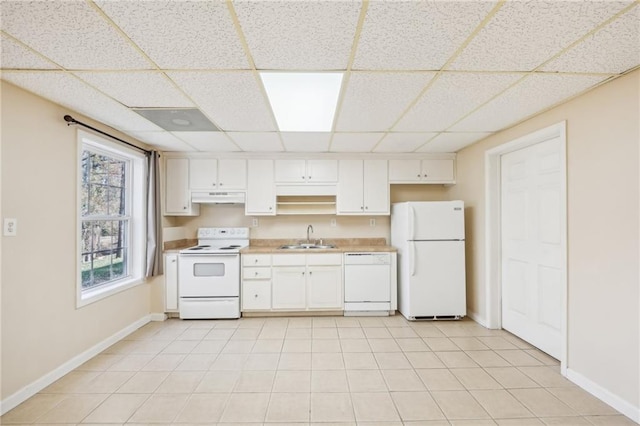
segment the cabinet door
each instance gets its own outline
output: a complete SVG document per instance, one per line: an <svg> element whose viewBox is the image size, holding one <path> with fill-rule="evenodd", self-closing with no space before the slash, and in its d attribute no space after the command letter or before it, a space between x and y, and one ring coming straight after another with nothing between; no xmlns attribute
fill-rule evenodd
<svg viewBox="0 0 640 426"><path fill-rule="evenodd" d="M417 183L421 181L422 173L420 160L389 160L389 183L410 183L414 182Z"/></svg>
<svg viewBox="0 0 640 426"><path fill-rule="evenodd" d="M216 159L189 159L189 187L193 190L209 190L217 188L217 169L218 163Z"/></svg>
<svg viewBox="0 0 640 426"><path fill-rule="evenodd" d="M306 273L305 267L274 267L272 271L272 309L285 309L306 310L306 289L305 287Z"/></svg>
<svg viewBox="0 0 640 426"><path fill-rule="evenodd" d="M271 310L271 281L267 280L257 280L255 281L245 281L242 285L242 310Z"/></svg>
<svg viewBox="0 0 640 426"><path fill-rule="evenodd" d="M390 199L389 192L388 167L387 160L364 160L364 214L375 214L390 215Z"/></svg>
<svg viewBox="0 0 640 426"><path fill-rule="evenodd" d="M275 181L278 183L302 183L306 182L307 178L305 163L305 160L275 160Z"/></svg>
<svg viewBox="0 0 640 426"><path fill-rule="evenodd" d="M307 160L307 182L328 183L335 183L338 179L338 169L337 160Z"/></svg>
<svg viewBox="0 0 640 426"><path fill-rule="evenodd" d="M248 160L247 181L247 194L245 208L246 215L275 215L275 203L274 166L273 160Z"/></svg>
<svg viewBox="0 0 640 426"><path fill-rule="evenodd" d="M165 312L174 312L178 310L178 269L177 264L178 254L167 254L165 257L164 273L165 295Z"/></svg>
<svg viewBox="0 0 640 426"><path fill-rule="evenodd" d="M221 159L218 163L218 188L221 190L229 189L230 190L245 190L247 186L247 162L243 159Z"/></svg>
<svg viewBox="0 0 640 426"><path fill-rule="evenodd" d="M200 212L196 209L192 209L192 205L190 201L189 184L189 160L185 158L167 158L166 163L165 178L165 215L194 215Z"/></svg>
<svg viewBox="0 0 640 426"><path fill-rule="evenodd" d="M337 213L340 214L364 213L363 196L363 160L339 160L338 165L338 173L339 171L337 190Z"/></svg>
<svg viewBox="0 0 640 426"><path fill-rule="evenodd" d="M445 159L441 160L422 160L422 180L425 182L454 182L454 160L450 159Z"/></svg>
<svg viewBox="0 0 640 426"><path fill-rule="evenodd" d="M308 269L307 283L308 287L308 298L307 300L309 309L342 309L343 305L342 278L342 268L338 266L310 266Z"/></svg>

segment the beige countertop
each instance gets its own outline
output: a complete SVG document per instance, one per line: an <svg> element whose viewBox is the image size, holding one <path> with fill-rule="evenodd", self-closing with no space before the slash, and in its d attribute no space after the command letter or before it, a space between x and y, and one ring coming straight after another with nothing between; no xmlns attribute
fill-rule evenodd
<svg viewBox="0 0 640 426"><path fill-rule="evenodd" d="M350 239L331 239L323 240L323 244L331 244L337 247L329 249L279 249L280 246L284 245L299 244L300 240L279 239L250 240L250 246L244 248L239 252L242 254L272 254L276 253L280 254L291 253L334 253L357 252L396 252L397 248L387 245L385 238L354 238Z"/></svg>

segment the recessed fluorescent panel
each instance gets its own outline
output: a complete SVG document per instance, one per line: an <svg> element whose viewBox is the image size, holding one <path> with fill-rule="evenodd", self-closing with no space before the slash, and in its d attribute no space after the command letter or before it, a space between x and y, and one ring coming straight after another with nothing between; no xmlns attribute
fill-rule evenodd
<svg viewBox="0 0 640 426"><path fill-rule="evenodd" d="M280 131L287 132L322 132L331 131L342 81L343 73L297 73L261 72L260 74L270 102Z"/></svg>

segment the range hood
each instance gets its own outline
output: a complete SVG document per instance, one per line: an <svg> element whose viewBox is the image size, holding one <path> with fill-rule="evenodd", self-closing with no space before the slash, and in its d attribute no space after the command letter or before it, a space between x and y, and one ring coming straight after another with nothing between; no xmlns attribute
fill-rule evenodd
<svg viewBox="0 0 640 426"><path fill-rule="evenodd" d="M191 203L208 204L245 204L245 192L235 191L193 191L191 194Z"/></svg>

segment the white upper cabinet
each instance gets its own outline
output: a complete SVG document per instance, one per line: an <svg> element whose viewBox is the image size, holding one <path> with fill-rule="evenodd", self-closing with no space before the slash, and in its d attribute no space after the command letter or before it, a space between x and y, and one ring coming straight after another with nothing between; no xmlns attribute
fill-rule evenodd
<svg viewBox="0 0 640 426"><path fill-rule="evenodd" d="M247 168L245 159L198 159L190 159L189 177L191 190L246 190L246 183L247 179L246 174Z"/></svg>
<svg viewBox="0 0 640 426"><path fill-rule="evenodd" d="M454 164L454 159L425 159L421 160L389 160L389 183L455 183Z"/></svg>
<svg viewBox="0 0 640 426"><path fill-rule="evenodd" d="M339 169L339 175L337 195L337 214L348 215L390 215L390 207L388 169L387 160L340 160L338 165Z"/></svg>
<svg viewBox="0 0 640 426"><path fill-rule="evenodd" d="M337 182L338 174L337 160L312 160L290 159L284 160L275 160L275 180L277 184L294 184L317 183L333 183Z"/></svg>
<svg viewBox="0 0 640 426"><path fill-rule="evenodd" d="M255 215L275 215L276 211L276 199L274 179L274 160L248 160L247 171L247 194L245 206L245 214L250 216Z"/></svg>
<svg viewBox="0 0 640 426"><path fill-rule="evenodd" d="M195 216L199 215L199 205L192 204L190 200L189 181L189 159L185 158L167 158L165 165L165 215L174 216Z"/></svg>

